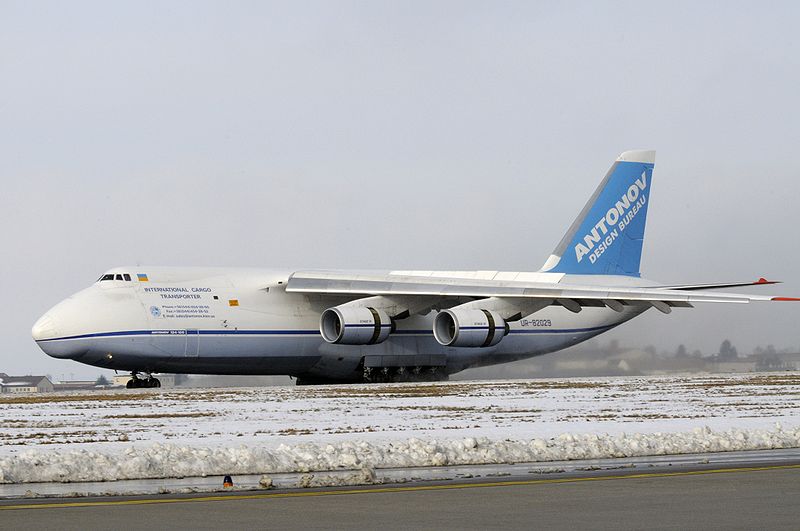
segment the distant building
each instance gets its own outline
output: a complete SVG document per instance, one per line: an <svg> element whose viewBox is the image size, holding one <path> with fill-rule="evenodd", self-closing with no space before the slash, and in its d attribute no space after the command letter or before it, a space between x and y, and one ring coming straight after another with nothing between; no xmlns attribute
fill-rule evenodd
<svg viewBox="0 0 800 531"><path fill-rule="evenodd" d="M757 361L745 358L738 358L730 360L722 359L718 357L714 357L709 360L708 366L711 372L716 373L743 373L754 372L756 369L756 362Z"/></svg>
<svg viewBox="0 0 800 531"><path fill-rule="evenodd" d="M94 390L96 387L94 380L83 381L77 380L72 380L70 381L62 381L54 384L54 391L69 391L90 390Z"/></svg>
<svg viewBox="0 0 800 531"><path fill-rule="evenodd" d="M0 393L35 393L50 392L54 391L54 386L47 376L34 376L30 375L24 376L10 376L4 373L0 373Z"/></svg>
<svg viewBox="0 0 800 531"><path fill-rule="evenodd" d="M785 353L767 353L755 354L749 358L756 359L755 371L795 371L800 369L800 353Z"/></svg>
<svg viewBox="0 0 800 531"><path fill-rule="evenodd" d="M793 353L788 353L780 354L781 359L783 363L787 365L790 369L795 370L800 370L800 352Z"/></svg>

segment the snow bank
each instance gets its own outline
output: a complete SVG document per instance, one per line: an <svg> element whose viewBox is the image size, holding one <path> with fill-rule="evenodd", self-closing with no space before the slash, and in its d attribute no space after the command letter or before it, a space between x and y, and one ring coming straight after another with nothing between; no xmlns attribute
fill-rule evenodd
<svg viewBox="0 0 800 531"><path fill-rule="evenodd" d="M353 471L434 466L497 464L800 447L800 373L642 377L389 384L275 388L150 390L38 394L0 397L0 483L109 481L227 475L310 474L309 483L339 481ZM331 471L336 478L323 477Z"/></svg>
<svg viewBox="0 0 800 531"><path fill-rule="evenodd" d="M469 437L452 439L362 440L338 442L334 444L316 443L284 444L273 448L246 446L231 448L199 447L158 443L145 447L130 447L120 451L70 450L51 450L33 449L0 458L0 483L110 481L127 479L174 478L206 475L304 473L344 470L360 471L378 468L401 468L455 465L496 464L711 452L738 451L800 447L800 427L785 429L778 424L772 429L740 429L716 430L706 427L675 433L565 434L548 439L502 440Z"/></svg>

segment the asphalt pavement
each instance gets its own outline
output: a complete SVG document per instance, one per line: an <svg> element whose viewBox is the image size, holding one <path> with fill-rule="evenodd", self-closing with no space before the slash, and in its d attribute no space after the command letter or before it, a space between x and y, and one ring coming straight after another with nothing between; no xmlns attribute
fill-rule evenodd
<svg viewBox="0 0 800 531"><path fill-rule="evenodd" d="M634 468L614 470L576 470L550 477L511 476L380 486L302 489L186 495L169 495L56 499L9 499L0 501L0 526L4 529L26 528L67 530L74 529L405 529L789 529L800 529L800 463L739 462L722 468L711 463L653 467L646 471Z"/></svg>

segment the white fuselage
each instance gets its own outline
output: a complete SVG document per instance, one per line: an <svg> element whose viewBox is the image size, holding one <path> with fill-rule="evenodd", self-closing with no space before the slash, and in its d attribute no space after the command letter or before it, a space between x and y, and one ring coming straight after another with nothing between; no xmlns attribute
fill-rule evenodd
<svg viewBox="0 0 800 531"><path fill-rule="evenodd" d="M101 367L128 371L221 374L289 375L330 380L356 380L365 366L442 367L447 375L472 367L507 362L556 351L594 337L644 312L649 306L632 305L619 312L606 307L587 307L577 314L559 306L550 306L509 324L509 333L497 345L485 348L446 347L438 343L431 332L436 309L395 321L396 327L387 340L379 344L359 346L326 343L320 333L320 316L326 309L359 297L289 293L285 289L291 272L252 269L148 268L145 276L137 276L137 268L116 268L108 273L124 274L132 280L103 280L57 304L34 325L33 337L48 355ZM640 284L642 280L626 278L624 282Z"/></svg>

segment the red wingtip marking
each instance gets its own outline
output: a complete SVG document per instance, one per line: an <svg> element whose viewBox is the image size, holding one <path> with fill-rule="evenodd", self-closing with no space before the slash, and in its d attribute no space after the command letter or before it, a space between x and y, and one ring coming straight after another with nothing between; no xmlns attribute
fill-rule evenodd
<svg viewBox="0 0 800 531"><path fill-rule="evenodd" d="M763 276L756 281L756 284L761 284L770 283Z"/></svg>
<svg viewBox="0 0 800 531"><path fill-rule="evenodd" d="M770 300L775 301L800 301L800 298L784 297L774 297Z"/></svg>

